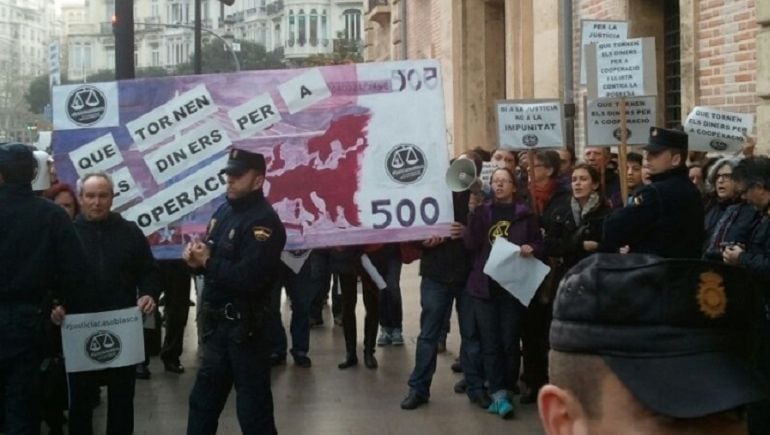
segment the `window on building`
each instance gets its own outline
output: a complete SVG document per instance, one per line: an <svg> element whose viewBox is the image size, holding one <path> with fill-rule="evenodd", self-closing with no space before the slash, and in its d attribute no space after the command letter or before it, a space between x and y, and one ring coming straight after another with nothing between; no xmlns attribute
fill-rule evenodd
<svg viewBox="0 0 770 435"><path fill-rule="evenodd" d="M664 45L664 62L665 92L665 125L669 128L676 127L682 123L681 116L681 67L680 62L681 58L680 49L680 13L678 0L665 0Z"/></svg>
<svg viewBox="0 0 770 435"><path fill-rule="evenodd" d="M276 23L274 26L273 48L275 48L281 45L282 45L281 28L280 24Z"/></svg>
<svg viewBox="0 0 770 435"><path fill-rule="evenodd" d="M327 16L327 11L323 10L321 15L320 34L321 41L324 46L327 46L329 41L328 40Z"/></svg>
<svg viewBox="0 0 770 435"><path fill-rule="evenodd" d="M160 53L159 44L156 43L151 45L151 66L155 67L159 67L161 62L160 59Z"/></svg>
<svg viewBox="0 0 770 435"><path fill-rule="evenodd" d="M151 6L151 17L159 17L160 15L160 6L158 0L153 0Z"/></svg>
<svg viewBox="0 0 770 435"><path fill-rule="evenodd" d="M348 9L343 12L343 14L345 25L345 38L349 40L361 40L361 11L354 9Z"/></svg>
<svg viewBox="0 0 770 435"><path fill-rule="evenodd" d="M108 22L107 23L111 22L113 15L114 17L115 11L115 0L106 0L105 3L105 13L104 22Z"/></svg>
<svg viewBox="0 0 770 435"><path fill-rule="evenodd" d="M288 24L289 28L288 29L288 44L289 46L293 46L295 41L295 30L296 32L295 17L292 9L289 11Z"/></svg>
<svg viewBox="0 0 770 435"><path fill-rule="evenodd" d="M304 9L299 9L297 20L298 24L298 37L297 42L299 46L304 46L307 41L306 24L306 17Z"/></svg>
<svg viewBox="0 0 770 435"><path fill-rule="evenodd" d="M309 34L310 40L309 38L310 45L314 47L318 45L318 14L316 9L312 9L310 13L309 24Z"/></svg>

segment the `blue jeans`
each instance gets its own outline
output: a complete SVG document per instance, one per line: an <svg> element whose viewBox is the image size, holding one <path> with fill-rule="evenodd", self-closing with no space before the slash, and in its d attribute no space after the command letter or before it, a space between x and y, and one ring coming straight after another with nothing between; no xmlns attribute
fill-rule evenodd
<svg viewBox="0 0 770 435"><path fill-rule="evenodd" d="M479 330L484 370L489 382L489 391L493 393L503 390L513 390L517 382L520 367L521 353L520 342L522 330L524 313L526 309L517 299L507 293L497 293L493 291L490 299L473 298L473 304Z"/></svg>
<svg viewBox="0 0 770 435"><path fill-rule="evenodd" d="M306 261L298 274L294 274L291 270L287 270L284 276L283 285L291 303L292 314L290 324L290 331L292 338L291 354L295 356L300 355L307 355L309 348L310 327L309 322L311 305L319 290L317 282L312 279L310 261ZM269 309L270 313L269 320L270 340L272 344L272 353L281 356L285 356L287 348L286 332L281 320L280 305L281 285L277 284L272 290Z"/></svg>
<svg viewBox="0 0 770 435"><path fill-rule="evenodd" d="M453 287L438 282L426 277L422 277L420 289L421 300L420 333L417 340L415 359L415 366L408 382L410 389L418 395L427 399L430 395L430 387L436 366L438 341L442 334L447 311L451 309L453 300L462 292L462 287Z"/></svg>
<svg viewBox="0 0 770 435"><path fill-rule="evenodd" d="M402 329L403 312L402 305L402 300L400 284L400 280L402 265L399 255L393 255L388 258L387 265L387 269L383 275L387 287L379 292L380 297L379 301L380 324L382 328L389 332L393 329Z"/></svg>
<svg viewBox="0 0 770 435"><path fill-rule="evenodd" d="M203 338L204 356L192 391L189 398L188 435L211 435L217 433L218 419L224 407L231 389L235 385L237 415L242 433L246 435L269 434L277 433L274 421L268 343L263 333L247 339L243 338L240 322L221 320L208 326Z"/></svg>

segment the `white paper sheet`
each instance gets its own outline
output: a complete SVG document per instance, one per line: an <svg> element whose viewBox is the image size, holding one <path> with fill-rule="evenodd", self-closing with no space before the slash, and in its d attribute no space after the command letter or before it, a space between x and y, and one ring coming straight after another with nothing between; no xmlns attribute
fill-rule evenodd
<svg viewBox="0 0 770 435"><path fill-rule="evenodd" d="M499 236L493 244L490 254L483 270L485 274L492 278L524 305L528 305L544 278L550 272L550 267L534 257L521 257L519 246Z"/></svg>

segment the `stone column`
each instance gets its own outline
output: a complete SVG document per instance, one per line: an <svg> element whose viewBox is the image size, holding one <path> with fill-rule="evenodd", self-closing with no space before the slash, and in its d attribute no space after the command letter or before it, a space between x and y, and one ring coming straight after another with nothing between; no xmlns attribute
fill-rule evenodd
<svg viewBox="0 0 770 435"><path fill-rule="evenodd" d="M761 26L756 38L757 68L757 94L760 99L758 104L756 120L757 124L757 153L770 154L770 0L756 0L756 10L757 22Z"/></svg>

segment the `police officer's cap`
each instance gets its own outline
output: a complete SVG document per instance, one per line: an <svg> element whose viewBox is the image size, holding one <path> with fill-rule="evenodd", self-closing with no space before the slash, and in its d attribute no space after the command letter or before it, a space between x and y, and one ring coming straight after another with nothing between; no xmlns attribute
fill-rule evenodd
<svg viewBox="0 0 770 435"><path fill-rule="evenodd" d="M583 260L568 272L561 283L555 300L550 337L551 348L559 352L600 355L612 371L640 402L656 413L676 418L693 418L735 409L765 397L763 384L749 362L751 346L752 320L759 301L744 271L727 265L696 260L672 260L650 255L597 254Z"/></svg>
<svg viewBox="0 0 770 435"><path fill-rule="evenodd" d="M27 145L16 143L4 143L0 145L0 171L6 183L21 184L30 183L34 177L37 166L37 162L34 157L33 148Z"/></svg>
<svg viewBox="0 0 770 435"><path fill-rule="evenodd" d="M236 148L232 148L229 153L229 158L225 167L221 171L221 173L238 176L243 174L250 169L253 169L262 174L264 174L266 169L265 157L261 154L251 152Z"/></svg>
<svg viewBox="0 0 770 435"><path fill-rule="evenodd" d="M673 129L667 129L656 127L651 127L648 142L648 144L642 148L646 151L655 153L663 151L667 149L683 151L688 151L688 137L686 133L682 131Z"/></svg>

